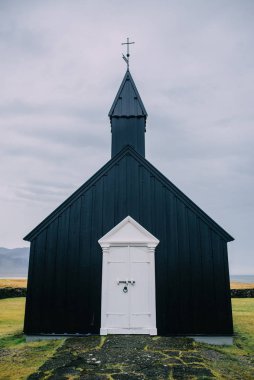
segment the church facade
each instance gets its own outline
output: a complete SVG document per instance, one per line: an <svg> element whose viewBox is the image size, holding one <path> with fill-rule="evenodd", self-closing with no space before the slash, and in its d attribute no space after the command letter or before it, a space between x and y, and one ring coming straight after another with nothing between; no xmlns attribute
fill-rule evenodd
<svg viewBox="0 0 254 380"><path fill-rule="evenodd" d="M31 242L24 332L28 335L136 334L194 336L230 336L233 332L227 246L234 239L162 174L145 158L145 137L147 113L129 70L127 71L109 113L112 136L112 158L92 177L24 238Z"/></svg>

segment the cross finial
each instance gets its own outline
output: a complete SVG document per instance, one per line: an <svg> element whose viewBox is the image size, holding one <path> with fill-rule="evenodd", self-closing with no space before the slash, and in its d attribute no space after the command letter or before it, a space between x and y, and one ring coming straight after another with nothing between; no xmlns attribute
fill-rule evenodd
<svg viewBox="0 0 254 380"><path fill-rule="evenodd" d="M129 69L129 59L130 55L129 50L129 46L130 44L134 44L136 42L129 42L129 38L127 38L127 42L126 43L122 43L122 45L127 45L127 52L126 57L123 53L122 57L125 61L127 64L127 69Z"/></svg>

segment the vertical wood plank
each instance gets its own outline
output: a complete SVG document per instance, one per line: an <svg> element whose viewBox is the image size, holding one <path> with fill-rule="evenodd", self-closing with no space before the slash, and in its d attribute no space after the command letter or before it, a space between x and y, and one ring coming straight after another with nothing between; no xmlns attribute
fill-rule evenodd
<svg viewBox="0 0 254 380"><path fill-rule="evenodd" d="M68 327L65 316L66 316L67 310L66 294L67 292L66 285L67 287L68 265L68 256L69 234L68 235L69 228L70 210L68 207L65 212L60 215L58 219L58 227L57 246L56 259L55 282L55 297L56 313L55 320L56 332L60 334L67 333Z"/></svg>

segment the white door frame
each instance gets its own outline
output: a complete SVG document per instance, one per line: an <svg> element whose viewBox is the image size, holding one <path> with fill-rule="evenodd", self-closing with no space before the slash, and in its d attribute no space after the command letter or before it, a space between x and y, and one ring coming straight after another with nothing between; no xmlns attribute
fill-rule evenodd
<svg viewBox="0 0 254 380"><path fill-rule="evenodd" d="M98 241L102 248L103 257L102 270L102 291L101 314L101 324L100 335L107 335L108 333L117 334L144 334L157 335L156 320L156 310L155 287L155 258L154 256L156 247L160 241L132 218L129 215ZM147 248L149 267L149 302L150 308L149 312L150 316L150 324L149 328L117 328L107 326L107 299L108 269L107 271L110 254L110 247L136 247L141 246Z"/></svg>

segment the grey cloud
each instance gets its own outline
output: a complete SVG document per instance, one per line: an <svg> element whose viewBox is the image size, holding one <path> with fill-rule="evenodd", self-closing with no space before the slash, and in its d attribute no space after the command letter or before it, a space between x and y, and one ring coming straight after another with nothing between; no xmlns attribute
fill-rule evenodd
<svg viewBox="0 0 254 380"><path fill-rule="evenodd" d="M14 12L11 16L7 9L4 10L0 8L0 42L1 60L7 62L12 63L13 59L18 60L23 60L25 55L28 60L29 57L33 59L37 55L44 55L47 49L43 35L40 31L35 29L31 25L30 27L24 24L17 23L17 16Z"/></svg>
<svg viewBox="0 0 254 380"><path fill-rule="evenodd" d="M89 121L98 122L98 111L102 113L102 109L97 105L93 105L89 106L86 104L78 105L60 104L55 102L53 103L38 104L25 102L17 99L13 101L6 104L0 104L0 111L1 117L12 117L16 115L21 116L27 115L31 116L36 115L38 116L47 114L45 115L49 116L60 115L65 117L80 118L83 120L88 119Z"/></svg>
<svg viewBox="0 0 254 380"><path fill-rule="evenodd" d="M97 134L93 134L84 130L70 127L62 131L61 128L57 129L52 125L52 129L48 128L42 129L44 128L31 129L28 131L26 130L27 135L31 136L42 143L44 141L51 145L53 144L56 145L68 146L73 149L83 149L83 150L87 147L91 147L101 148L105 147L106 139L101 136ZM55 154L62 155L59 151ZM19 133L23 134L25 132L21 131ZM44 150L48 150L46 146ZM53 151L53 156L55 153Z"/></svg>

